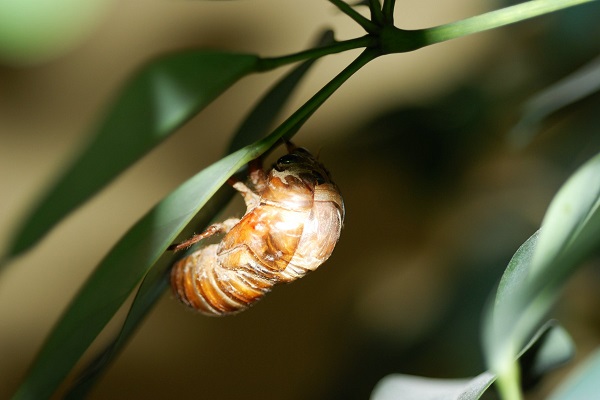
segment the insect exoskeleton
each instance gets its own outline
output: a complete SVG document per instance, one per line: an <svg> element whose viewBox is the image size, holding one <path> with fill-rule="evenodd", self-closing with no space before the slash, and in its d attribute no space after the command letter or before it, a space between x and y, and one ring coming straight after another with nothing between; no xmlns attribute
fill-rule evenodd
<svg viewBox="0 0 600 400"><path fill-rule="evenodd" d="M177 262L172 269L171 282L175 294L185 304L207 315L226 315L243 311L271 290L274 285L295 280L314 270L329 258L339 238L345 213L343 200L329 173L321 163L306 150L288 143L289 153L279 158L268 173L263 171L260 159L250 163L248 183L236 182L232 186L243 195L248 210L241 219L232 218L210 226L208 230L173 248L181 249L217 233L225 233L220 243L206 246Z"/></svg>

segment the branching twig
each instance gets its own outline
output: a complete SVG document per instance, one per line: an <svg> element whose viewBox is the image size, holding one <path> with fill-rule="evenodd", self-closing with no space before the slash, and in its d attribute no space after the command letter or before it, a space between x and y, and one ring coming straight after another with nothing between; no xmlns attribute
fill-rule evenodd
<svg viewBox="0 0 600 400"><path fill-rule="evenodd" d="M328 0L333 4L341 11L347 15L360 25L364 29L369 33L374 33L379 30L379 26L371 21L367 18L362 15L355 10L348 4L341 0Z"/></svg>

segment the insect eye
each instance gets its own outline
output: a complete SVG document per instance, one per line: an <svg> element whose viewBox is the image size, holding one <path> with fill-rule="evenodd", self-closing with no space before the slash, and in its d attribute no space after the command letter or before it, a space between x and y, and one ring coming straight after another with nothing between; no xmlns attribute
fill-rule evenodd
<svg viewBox="0 0 600 400"><path fill-rule="evenodd" d="M287 154L278 159L277 163L277 167L283 167L291 164L298 163L302 161L301 157L295 154Z"/></svg>

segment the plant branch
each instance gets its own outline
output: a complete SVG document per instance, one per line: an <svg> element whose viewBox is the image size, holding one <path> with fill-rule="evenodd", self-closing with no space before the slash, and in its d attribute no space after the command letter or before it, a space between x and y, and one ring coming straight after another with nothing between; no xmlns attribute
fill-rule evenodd
<svg viewBox="0 0 600 400"><path fill-rule="evenodd" d="M372 20L376 23L379 24L383 24L384 18L381 4L379 0L369 0L369 7L371 15Z"/></svg>
<svg viewBox="0 0 600 400"><path fill-rule="evenodd" d="M384 26L380 34L379 45L383 54L400 53L416 50L423 47L480 32L511 24L545 14L581 4L592 2L599 0L533 0L504 8L455 22L435 27L415 30L405 30L390 26ZM384 16L386 12L386 5L391 4L387 0L384 4Z"/></svg>
<svg viewBox="0 0 600 400"><path fill-rule="evenodd" d="M395 0L384 0L383 6L383 10L382 10L385 21L393 26L394 18Z"/></svg>
<svg viewBox="0 0 600 400"><path fill-rule="evenodd" d="M372 49L365 49L360 55L314 95L279 126L267 137L263 140L272 142L271 145L276 143L280 137L290 138L311 115L345 82L355 73L380 54Z"/></svg>
<svg viewBox="0 0 600 400"><path fill-rule="evenodd" d="M359 13L353 8L342 0L328 0L333 4L341 11L347 15L360 25L366 32L370 33L374 33L379 30L379 26L368 19Z"/></svg>
<svg viewBox="0 0 600 400"><path fill-rule="evenodd" d="M258 71L262 72L274 69L281 66L304 60L364 47L379 47L382 54L401 53L415 50L430 45L511 24L545 14L577 5L593 2L599 0L533 0L455 22L435 27L416 30L403 30L387 24L381 28L358 13L341 0L329 0L343 10L347 9L350 16L357 15L354 19L360 23L358 19L368 21L370 29L380 29L379 34L375 34L338 42L325 46L311 49L288 55L278 57L262 58L259 62ZM392 18L395 0L384 0L382 12L383 18L388 21ZM369 0L369 4L372 9L377 9L380 0Z"/></svg>
<svg viewBox="0 0 600 400"><path fill-rule="evenodd" d="M459 21L423 30L424 41L429 45L492 29L511 24L576 5L596 1L598 0L533 0L528 2L522 3Z"/></svg>
<svg viewBox="0 0 600 400"><path fill-rule="evenodd" d="M324 56L354 49L373 46L376 42L376 39L368 35L362 37L338 42L325 46L311 49L288 55L278 57L260 58L258 71L262 72L274 69L284 65L290 64L296 62L314 58L318 58Z"/></svg>

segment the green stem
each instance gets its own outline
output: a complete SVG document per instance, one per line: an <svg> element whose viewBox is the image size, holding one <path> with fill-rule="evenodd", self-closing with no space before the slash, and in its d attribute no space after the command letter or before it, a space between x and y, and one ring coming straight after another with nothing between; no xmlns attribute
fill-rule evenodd
<svg viewBox="0 0 600 400"><path fill-rule="evenodd" d="M260 61L258 69L261 72L275 69L281 66L309 59L316 58L349 50L360 48L373 46L376 42L376 39L368 35L358 38L337 42L330 45L317 48L310 49L289 55L277 57L263 58Z"/></svg>
<svg viewBox="0 0 600 400"><path fill-rule="evenodd" d="M498 376L496 381L496 385L500 394L500 398L504 400L523 400L523 395L520 386L520 370L518 362L515 361L510 363L506 370L502 371Z"/></svg>
<svg viewBox="0 0 600 400"><path fill-rule="evenodd" d="M377 57L379 53L371 49L365 49L360 55L314 95L279 126L267 137L264 140L271 145L275 144L281 137L290 138L311 115L345 82L355 73L371 61Z"/></svg>
<svg viewBox="0 0 600 400"><path fill-rule="evenodd" d="M415 50L430 45L511 24L545 14L577 5L593 2L599 0L533 0L528 2L515 5L459 21L435 27L417 30L403 30L386 23L378 35L368 35L353 39L337 42L327 46L307 50L285 56L260 59L259 71L268 71L295 62L359 48L380 47L382 54L401 53ZM386 22L393 18L393 11L396 0L384 0L382 14ZM380 2L377 0L370 0L370 4L374 6ZM331 0L335 4L343 3L338 0Z"/></svg>
<svg viewBox="0 0 600 400"><path fill-rule="evenodd" d="M374 23L359 13L353 8L343 1L341 0L328 0L332 3L341 11L347 15L360 25L363 29L369 33L376 33L379 29L378 25Z"/></svg>
<svg viewBox="0 0 600 400"><path fill-rule="evenodd" d="M382 10L384 17L385 20L388 24L393 25L394 20L394 16L395 0L384 0L383 6L383 10Z"/></svg>
<svg viewBox="0 0 600 400"><path fill-rule="evenodd" d="M455 22L435 27L422 30L425 45L433 44L488 30L518 22L565 8L598 0L534 0L528 2L519 4Z"/></svg>
<svg viewBox="0 0 600 400"><path fill-rule="evenodd" d="M379 0L369 0L369 7L371 15L372 20L378 25L382 25L384 21L384 18L381 4Z"/></svg>

